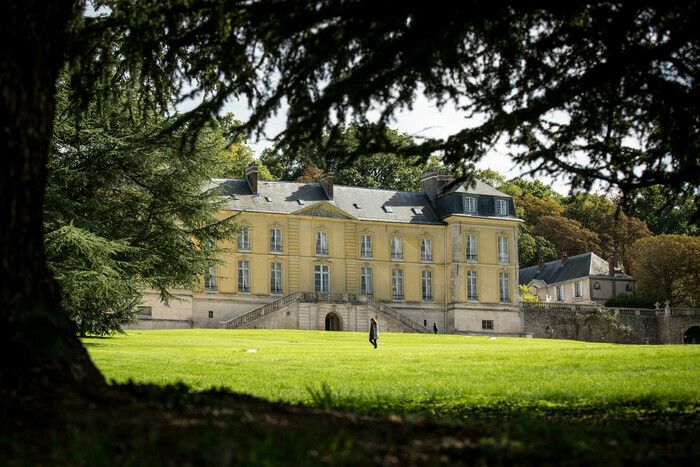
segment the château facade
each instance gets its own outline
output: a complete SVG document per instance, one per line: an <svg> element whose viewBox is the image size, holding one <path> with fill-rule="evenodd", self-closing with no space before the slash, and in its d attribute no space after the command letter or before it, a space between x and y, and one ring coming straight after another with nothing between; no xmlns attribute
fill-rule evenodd
<svg viewBox="0 0 700 467"><path fill-rule="evenodd" d="M366 330L369 317L377 316L383 329L407 331L431 330L435 322L442 332L521 334L522 321L518 314L518 268L517 233L520 220L516 217L512 198L479 181L472 188L452 183L452 177L430 171L421 175L421 193L333 185L332 177L326 177L315 183L257 181L257 166L251 163L243 180L216 180L226 198L226 214L237 213L241 229L236 237L222 245L227 251L219 264L212 264L196 290L177 290L178 300L165 307L153 293L146 292L138 327L239 327Z"/></svg>

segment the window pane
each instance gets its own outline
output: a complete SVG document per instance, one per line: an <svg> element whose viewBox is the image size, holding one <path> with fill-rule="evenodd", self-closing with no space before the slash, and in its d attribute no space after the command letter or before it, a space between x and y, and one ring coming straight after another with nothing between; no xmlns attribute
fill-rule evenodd
<svg viewBox="0 0 700 467"><path fill-rule="evenodd" d="M472 234L468 234L466 238L466 253L468 261L477 261L476 236Z"/></svg>
<svg viewBox="0 0 700 467"><path fill-rule="evenodd" d="M422 271L422 297L424 301L433 301L432 278L432 272L428 271Z"/></svg>
<svg viewBox="0 0 700 467"><path fill-rule="evenodd" d="M432 261L432 244L430 239L422 239L421 244L421 260L424 261Z"/></svg>
<svg viewBox="0 0 700 467"><path fill-rule="evenodd" d="M395 268L392 272L392 298L395 300L403 300L403 271Z"/></svg>

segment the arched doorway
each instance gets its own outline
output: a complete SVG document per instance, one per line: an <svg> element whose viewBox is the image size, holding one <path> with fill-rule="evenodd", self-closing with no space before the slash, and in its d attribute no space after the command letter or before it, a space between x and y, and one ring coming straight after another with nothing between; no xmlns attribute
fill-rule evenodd
<svg viewBox="0 0 700 467"><path fill-rule="evenodd" d="M325 322L325 331L341 331L342 326L342 322L340 316L333 312L331 312L326 315Z"/></svg>
<svg viewBox="0 0 700 467"><path fill-rule="evenodd" d="M686 330L683 336L683 342L686 344L700 344L700 326L693 326Z"/></svg>

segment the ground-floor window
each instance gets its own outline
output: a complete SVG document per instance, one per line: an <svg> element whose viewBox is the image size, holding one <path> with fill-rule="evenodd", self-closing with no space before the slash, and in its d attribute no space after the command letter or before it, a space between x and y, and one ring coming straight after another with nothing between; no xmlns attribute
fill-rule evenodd
<svg viewBox="0 0 700 467"><path fill-rule="evenodd" d="M563 290L562 286L556 286L556 300L559 301L563 301Z"/></svg>
<svg viewBox="0 0 700 467"><path fill-rule="evenodd" d="M577 297L581 297L582 295L582 285L581 281L576 281L574 284L574 296Z"/></svg>
<svg viewBox="0 0 700 467"><path fill-rule="evenodd" d="M422 273L422 297L423 301L432 301L433 299L432 271L424 270Z"/></svg>
<svg viewBox="0 0 700 467"><path fill-rule="evenodd" d="M468 271L467 276L467 299L473 301L478 300L477 283L477 271Z"/></svg>
<svg viewBox="0 0 700 467"><path fill-rule="evenodd" d="M270 284L270 294L283 294L282 277L282 263L271 263Z"/></svg>
<svg viewBox="0 0 700 467"><path fill-rule="evenodd" d="M500 302L504 303L510 303L509 285L509 281L508 274L504 272L500 272L499 275Z"/></svg>
<svg viewBox="0 0 700 467"><path fill-rule="evenodd" d="M215 264L211 264L208 269L205 275L205 289L208 291L217 291L217 285L216 266Z"/></svg>
<svg viewBox="0 0 700 467"><path fill-rule="evenodd" d="M400 269L394 269L392 272L392 300L403 300L404 296L403 281L403 271Z"/></svg>
<svg viewBox="0 0 700 467"><path fill-rule="evenodd" d="M315 265L315 291L320 292L330 292L330 270L329 266L323 265Z"/></svg>
<svg viewBox="0 0 700 467"><path fill-rule="evenodd" d="M361 294L372 295L373 293L372 268L366 267L361 268Z"/></svg>
<svg viewBox="0 0 700 467"><path fill-rule="evenodd" d="M240 260L242 261L238 261L238 291L245 293L250 292L250 268L249 261L245 260Z"/></svg>

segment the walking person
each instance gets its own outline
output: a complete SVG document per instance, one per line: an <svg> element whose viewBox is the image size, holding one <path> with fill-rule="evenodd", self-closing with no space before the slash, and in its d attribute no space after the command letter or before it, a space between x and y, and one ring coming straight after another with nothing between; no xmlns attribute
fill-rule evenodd
<svg viewBox="0 0 700 467"><path fill-rule="evenodd" d="M376 350L377 346L378 332L378 328L377 321L373 318L370 319L369 341L374 347Z"/></svg>
<svg viewBox="0 0 700 467"><path fill-rule="evenodd" d="M433 327L434 334L438 334L439 330L438 326L436 322L434 322Z"/></svg>

